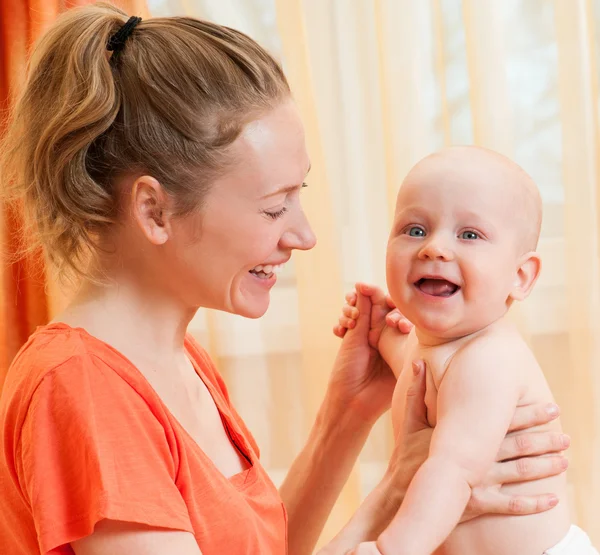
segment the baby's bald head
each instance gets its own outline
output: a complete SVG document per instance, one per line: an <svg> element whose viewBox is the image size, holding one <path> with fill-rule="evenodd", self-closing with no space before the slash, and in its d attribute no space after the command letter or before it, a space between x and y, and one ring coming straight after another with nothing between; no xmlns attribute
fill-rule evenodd
<svg viewBox="0 0 600 555"><path fill-rule="evenodd" d="M437 179L453 186L459 196L464 191L468 195L493 199L492 205L502 211L502 216L506 225L515 230L520 249L525 253L536 249L540 234L542 217L542 201L537 187L532 178L515 162L498 153L484 148L472 146L458 146L444 149L426 157L412 168L402 185L398 198L399 206L405 193L413 187L418 187L420 183ZM470 197L466 196L463 200L468 205Z"/></svg>

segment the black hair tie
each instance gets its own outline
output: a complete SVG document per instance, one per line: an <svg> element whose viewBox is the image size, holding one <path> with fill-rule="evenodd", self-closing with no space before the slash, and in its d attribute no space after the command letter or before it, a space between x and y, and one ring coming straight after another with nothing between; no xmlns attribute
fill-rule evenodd
<svg viewBox="0 0 600 555"><path fill-rule="evenodd" d="M128 38L132 33L135 27L142 21L142 17L132 16L117 32L110 37L106 47L108 51L112 51L116 54L122 51Z"/></svg>

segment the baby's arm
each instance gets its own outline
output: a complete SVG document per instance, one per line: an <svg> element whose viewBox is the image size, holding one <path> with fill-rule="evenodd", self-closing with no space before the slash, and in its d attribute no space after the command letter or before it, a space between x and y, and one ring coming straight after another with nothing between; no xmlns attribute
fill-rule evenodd
<svg viewBox="0 0 600 555"><path fill-rule="evenodd" d="M429 555L439 547L457 525L471 495L471 488L478 484L493 463L500 445L508 428L520 395L520 382L518 377L520 354L502 338L486 337L475 340L456 354L439 387L437 403L438 409L438 420L432 439L429 457L415 475L400 509L389 526L377 539L377 547L383 555Z"/></svg>
<svg viewBox="0 0 600 555"><path fill-rule="evenodd" d="M391 369L395 377L398 378L404 366L409 347L414 344L415 340L414 330L407 335L401 334L396 328L386 327L382 331L378 346L380 354Z"/></svg>

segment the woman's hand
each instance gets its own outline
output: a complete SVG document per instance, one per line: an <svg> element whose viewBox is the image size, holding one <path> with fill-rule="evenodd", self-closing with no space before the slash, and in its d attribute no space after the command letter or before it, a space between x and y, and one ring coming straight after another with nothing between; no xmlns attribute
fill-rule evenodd
<svg viewBox="0 0 600 555"><path fill-rule="evenodd" d="M504 494L501 490L503 485L540 479L560 474L568 469L568 461L561 453L570 446L570 439L568 435L557 432L527 432L527 429L548 423L559 416L558 406L551 404L539 404L517 408L508 432L497 455L496 462L481 485L473 489L470 500L463 516L461 522L489 513L521 515L543 512L556 506L558 502L557 496L551 493L537 496L521 496Z"/></svg>
<svg viewBox="0 0 600 555"><path fill-rule="evenodd" d="M413 326L400 315L389 298L377 287L365 284L357 284L356 291L346 296L347 303L343 310L345 316L340 317L340 324L334 328L334 333L343 339L333 370L327 394L346 411L351 411L363 420L372 424L389 408L396 381L389 367L379 354L377 347L381 333L386 325L392 325L400 333L407 334Z"/></svg>
<svg viewBox="0 0 600 555"><path fill-rule="evenodd" d="M386 326L394 329L403 334L408 334L413 326L400 312L389 295L385 295L381 289L373 285L357 283L355 290L348 293L345 297L346 301L337 325L333 329L335 335L344 338L349 329L355 329L359 312L357 302L359 293L371 299L371 313L368 340L369 344L372 348L377 349L381 333Z"/></svg>
<svg viewBox="0 0 600 555"><path fill-rule="evenodd" d="M560 453L569 446L570 441L567 435L551 432L530 432L526 430L547 423L558 417L559 412L557 406L540 404L516 409L508 434L503 441L497 456L497 461L491 468L482 485L472 490L471 498L462 518L462 522L484 514L526 515L543 512L555 506L559 500L553 493L531 496L509 495L502 492L501 487L506 484L535 480L560 474L567 469L567 461ZM427 458L432 431L427 422L424 399L425 391L425 368L423 362L415 362L413 366L413 382L407 393L406 411L403 425L398 435L388 470L394 477L394 483L402 497L417 470Z"/></svg>

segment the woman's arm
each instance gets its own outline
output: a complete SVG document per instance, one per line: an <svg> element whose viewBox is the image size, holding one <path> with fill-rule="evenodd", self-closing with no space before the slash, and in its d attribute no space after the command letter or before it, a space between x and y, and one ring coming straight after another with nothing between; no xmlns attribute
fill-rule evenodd
<svg viewBox="0 0 600 555"><path fill-rule="evenodd" d="M371 425L358 423L348 414L340 414L337 418L332 414L328 414L328 409L325 403L320 412L306 445L293 463L285 480L280 488L280 493L288 514L288 551L290 555L307 555L312 553L328 517L354 465L371 429Z"/></svg>
<svg viewBox="0 0 600 555"><path fill-rule="evenodd" d="M379 335L385 326L385 317L391 310L382 291L376 287L360 284L362 294L356 301L357 316L353 324L353 329L346 333L336 359L325 399L306 445L292 465L288 475L281 487L280 492L288 513L289 555L303 555L312 553L331 510L341 491L375 422L389 407L396 380L376 349ZM372 518L369 511L359 518L361 527ZM409 331L410 325L399 323L397 329L405 333ZM389 496L391 488L379 488L383 496ZM381 501L372 504L375 512L379 514ZM390 508L390 515L385 517L386 522L394 514Z"/></svg>
<svg viewBox="0 0 600 555"><path fill-rule="evenodd" d="M153 528L135 523L107 520L103 520L98 523L91 535L71 543L72 548L76 555L113 555L117 554L138 555L162 555L169 553L180 555L202 555L200 550L193 534L187 532Z"/></svg>
<svg viewBox="0 0 600 555"><path fill-rule="evenodd" d="M376 538L385 529L400 507L411 480L421 464L427 457L432 431L427 422L424 400L425 388L425 373L419 364L413 374L413 382L407 394L405 413L402 431L398 438L386 472L382 480L366 498L348 523L330 543L320 551L318 555L342 555L362 542Z"/></svg>

